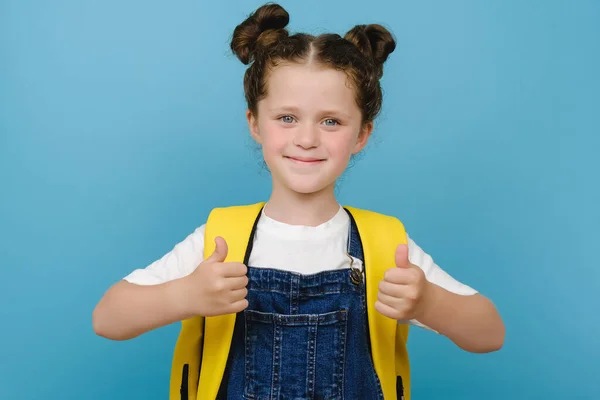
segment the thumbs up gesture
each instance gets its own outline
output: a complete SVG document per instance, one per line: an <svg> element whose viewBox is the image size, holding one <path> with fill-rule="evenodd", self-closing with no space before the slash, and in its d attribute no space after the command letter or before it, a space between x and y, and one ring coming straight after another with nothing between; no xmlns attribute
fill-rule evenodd
<svg viewBox="0 0 600 400"><path fill-rule="evenodd" d="M408 257L408 245L401 244L397 246L395 257L395 262L396 266L387 270L384 275L384 279L380 281L377 300L374 307L382 314L390 318L397 320L404 320L417 319L423 314L428 303L429 291L429 284L422 269L410 263Z"/></svg>
<svg viewBox="0 0 600 400"><path fill-rule="evenodd" d="M228 252L227 242L221 237L217 237L215 241L216 247L212 255L203 261L191 274L186 277L185 292L185 302L190 315L213 316L239 312L248 307L246 287L248 283L247 268L243 263L235 262L225 262Z"/></svg>

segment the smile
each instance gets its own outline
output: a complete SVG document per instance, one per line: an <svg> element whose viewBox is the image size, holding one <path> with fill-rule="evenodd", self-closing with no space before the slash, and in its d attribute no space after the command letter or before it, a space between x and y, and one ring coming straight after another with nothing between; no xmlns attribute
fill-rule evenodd
<svg viewBox="0 0 600 400"><path fill-rule="evenodd" d="M288 159L297 164L304 165L315 165L320 163L326 160L321 159L305 157L295 157L285 156L286 159Z"/></svg>

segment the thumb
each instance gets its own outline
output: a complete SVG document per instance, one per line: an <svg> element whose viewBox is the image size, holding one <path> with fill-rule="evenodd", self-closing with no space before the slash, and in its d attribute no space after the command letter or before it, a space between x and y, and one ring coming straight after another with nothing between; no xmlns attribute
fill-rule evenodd
<svg viewBox="0 0 600 400"><path fill-rule="evenodd" d="M228 252L228 247L226 242L224 238L217 236L214 241L216 246L215 249L211 255L206 261L217 262L224 262L227 256Z"/></svg>
<svg viewBox="0 0 600 400"><path fill-rule="evenodd" d="M411 264L408 258L408 246L405 244L399 244L396 249L395 256L395 261L396 267L401 268L410 268Z"/></svg>

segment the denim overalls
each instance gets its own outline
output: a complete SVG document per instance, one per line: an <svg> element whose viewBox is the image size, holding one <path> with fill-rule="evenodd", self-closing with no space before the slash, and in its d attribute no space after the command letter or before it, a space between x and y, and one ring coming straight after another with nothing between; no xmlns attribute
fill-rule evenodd
<svg viewBox="0 0 600 400"><path fill-rule="evenodd" d="M383 399L381 387L372 362L366 310L364 274L356 268L333 270L307 275L275 269L260 268L248 266L248 308L237 314L228 363L217 399L222 400L252 399L257 400L298 400L319 399L328 400ZM349 212L351 223L349 235L348 254L364 261L362 246L357 228ZM244 263L248 264L256 227L255 222Z"/></svg>

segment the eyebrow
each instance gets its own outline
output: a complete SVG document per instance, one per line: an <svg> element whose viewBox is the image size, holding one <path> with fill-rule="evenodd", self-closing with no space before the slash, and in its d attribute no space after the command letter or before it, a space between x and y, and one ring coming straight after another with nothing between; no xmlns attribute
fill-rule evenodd
<svg viewBox="0 0 600 400"><path fill-rule="evenodd" d="M341 111L335 110L326 110L322 112L323 114L328 115L339 116L346 119L351 119L350 115L347 114Z"/></svg>
<svg viewBox="0 0 600 400"><path fill-rule="evenodd" d="M298 113L299 109L297 107L289 106L284 106L280 107L276 107L270 108L267 110L270 112L285 112Z"/></svg>

